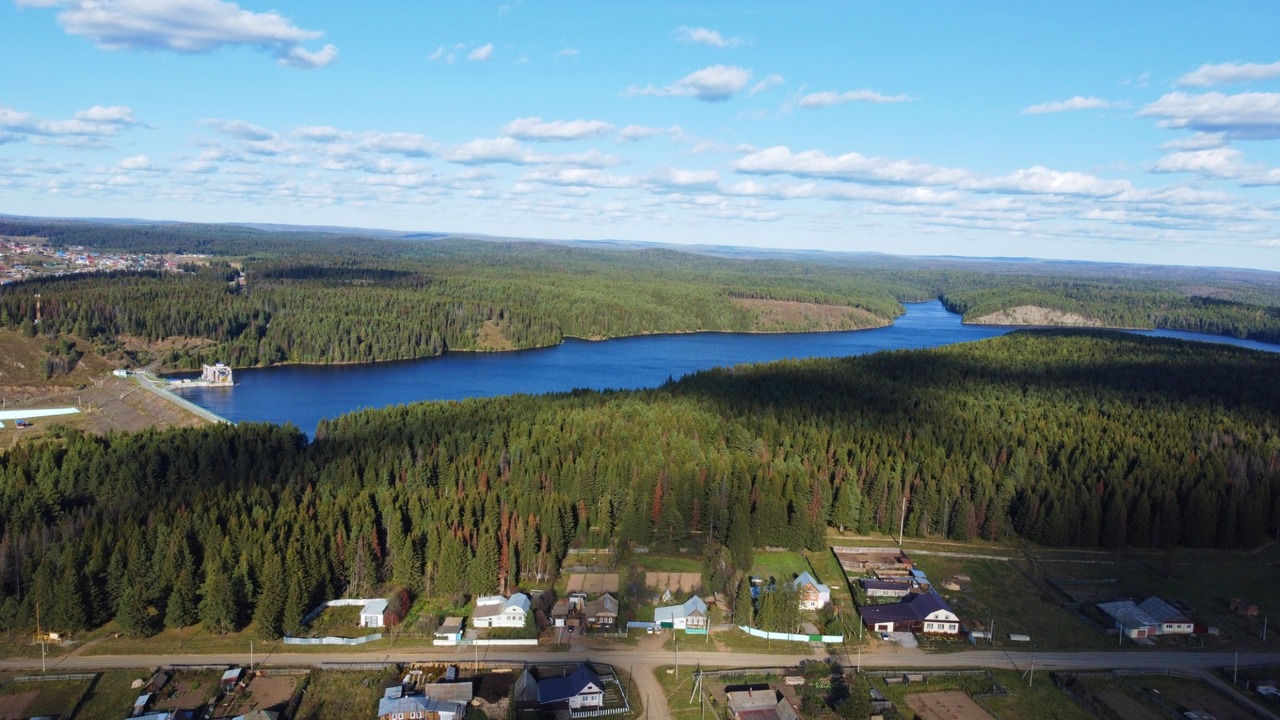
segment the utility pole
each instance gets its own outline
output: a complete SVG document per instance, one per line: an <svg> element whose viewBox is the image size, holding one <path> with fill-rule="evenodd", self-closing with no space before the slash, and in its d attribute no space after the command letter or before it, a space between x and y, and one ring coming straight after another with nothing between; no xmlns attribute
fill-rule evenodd
<svg viewBox="0 0 1280 720"><path fill-rule="evenodd" d="M675 661L675 676L678 680L679 676L678 649L678 636L674 628L672 630L674 647Z"/></svg>
<svg viewBox="0 0 1280 720"><path fill-rule="evenodd" d="M1266 642L1269 617L1264 617L1264 625L1261 638L1264 643Z"/></svg>

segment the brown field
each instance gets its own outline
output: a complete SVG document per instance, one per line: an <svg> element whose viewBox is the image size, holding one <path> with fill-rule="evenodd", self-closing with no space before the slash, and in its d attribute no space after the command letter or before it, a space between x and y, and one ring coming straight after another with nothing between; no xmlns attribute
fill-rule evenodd
<svg viewBox="0 0 1280 720"><path fill-rule="evenodd" d="M1118 690L1108 690L1091 695L1097 702L1127 720L1161 720L1163 716L1137 701L1122 691Z"/></svg>
<svg viewBox="0 0 1280 720"><path fill-rule="evenodd" d="M619 588L619 575L615 573L574 573L569 575L567 583L567 593L582 592L594 595L602 593L617 593Z"/></svg>
<svg viewBox="0 0 1280 720"><path fill-rule="evenodd" d="M19 693L0 696L0 720L21 720L28 717L27 708L37 697L39 693L35 690L29 690Z"/></svg>
<svg viewBox="0 0 1280 720"><path fill-rule="evenodd" d="M762 332L793 331L829 331L871 328L889 325L887 321L859 308L803 302L762 299L735 298L733 304L755 313L752 330Z"/></svg>
<svg viewBox="0 0 1280 720"><path fill-rule="evenodd" d="M273 674L269 671L259 671L250 681L247 687L218 705L217 711L214 715L232 717L248 713L254 710L281 710L293 695L304 674Z"/></svg>
<svg viewBox="0 0 1280 720"><path fill-rule="evenodd" d="M1219 720L1249 720L1257 716L1253 713L1220 695L1205 683L1169 676L1152 676L1132 679L1143 688L1159 691L1164 702L1173 706L1180 711L1195 710L1206 711Z"/></svg>
<svg viewBox="0 0 1280 720"><path fill-rule="evenodd" d="M922 720L994 720L992 716L967 695L960 691L942 691L944 692L913 693L906 696L906 705Z"/></svg>
<svg viewBox="0 0 1280 720"><path fill-rule="evenodd" d="M648 587L659 590L669 589L677 593L689 593L701 585L702 581L701 573L655 572L645 572L645 582Z"/></svg>

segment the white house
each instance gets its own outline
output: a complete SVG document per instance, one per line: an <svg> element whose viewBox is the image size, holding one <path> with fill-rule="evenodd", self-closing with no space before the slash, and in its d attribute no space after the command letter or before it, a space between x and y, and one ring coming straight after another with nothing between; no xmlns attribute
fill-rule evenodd
<svg viewBox="0 0 1280 720"><path fill-rule="evenodd" d="M706 634L708 626L707 605L700 597L694 595L681 605L660 607L655 610L654 620L659 627L683 630L688 634Z"/></svg>
<svg viewBox="0 0 1280 720"><path fill-rule="evenodd" d="M499 595L478 597L476 601L476 608L472 616L472 626L476 628L523 628L531 606L530 598L522 593L517 593L507 598Z"/></svg>
<svg viewBox="0 0 1280 720"><path fill-rule="evenodd" d="M959 618L941 596L934 592L908 595L901 602L878 605L866 605L858 608L858 612L866 627L877 632L911 632L956 635L960 630Z"/></svg>
<svg viewBox="0 0 1280 720"><path fill-rule="evenodd" d="M359 615L359 626L375 628L385 626L384 617L388 603L385 599L371 599L364 602Z"/></svg>
<svg viewBox="0 0 1280 720"><path fill-rule="evenodd" d="M799 609L817 610L830 602L830 588L819 582L806 570L794 580L793 585L799 596Z"/></svg>

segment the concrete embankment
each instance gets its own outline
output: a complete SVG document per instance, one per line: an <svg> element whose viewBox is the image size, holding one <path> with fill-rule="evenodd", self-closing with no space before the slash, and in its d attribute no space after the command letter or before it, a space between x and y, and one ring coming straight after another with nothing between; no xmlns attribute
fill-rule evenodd
<svg viewBox="0 0 1280 720"><path fill-rule="evenodd" d="M210 422L235 425L231 421L185 399L168 390L168 381L146 373L135 373L133 376L138 384L149 391Z"/></svg>

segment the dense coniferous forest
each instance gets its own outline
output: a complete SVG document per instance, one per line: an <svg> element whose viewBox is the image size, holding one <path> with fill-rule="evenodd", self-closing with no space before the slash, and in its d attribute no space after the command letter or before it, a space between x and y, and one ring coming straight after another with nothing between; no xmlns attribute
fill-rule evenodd
<svg viewBox="0 0 1280 720"><path fill-rule="evenodd" d="M0 219L0 235L48 238L51 243L138 252L200 253L209 257L185 264L183 273L145 272L49 277L0 286L0 326L35 333L36 293L42 300L40 333L76 336L106 354L128 346L139 365L156 359L169 369L193 368L204 362L222 361L238 367L294 362L331 363L418 358L452 350L506 350L559 344L565 336L599 338L662 332L719 331L785 331L856 329L886 324L902 312L901 302L938 298L971 321L1007 308L1030 305L1079 314L1111 326L1173 328L1280 342L1280 276L1261 272L1024 262L972 262L863 255L759 256L742 259L660 249L604 249L530 242L499 242L440 237L391 237L318 232L271 232L236 225L128 224ZM160 343L174 338L188 340L178 350Z"/></svg>
<svg viewBox="0 0 1280 720"><path fill-rule="evenodd" d="M311 443L294 428L252 424L98 437L67 432L46 442L20 444L0 457L0 627L30 626L38 602L48 627L74 631L115 619L134 635L199 621L215 632L252 623L265 637L296 630L306 609L334 594L366 595L388 584L443 598L547 582L571 545L645 544L701 546L709 557L707 586L734 594L734 576L749 569L752 546L821 547L830 527L896 533L901 502L907 500L906 532L913 536L996 539L1018 537L1039 543L1088 547L1250 547L1280 534L1280 360L1273 354L1096 331L1024 331L979 343L846 359L787 362L708 371L647 391L522 396L420 404L352 414L324 423Z"/></svg>

